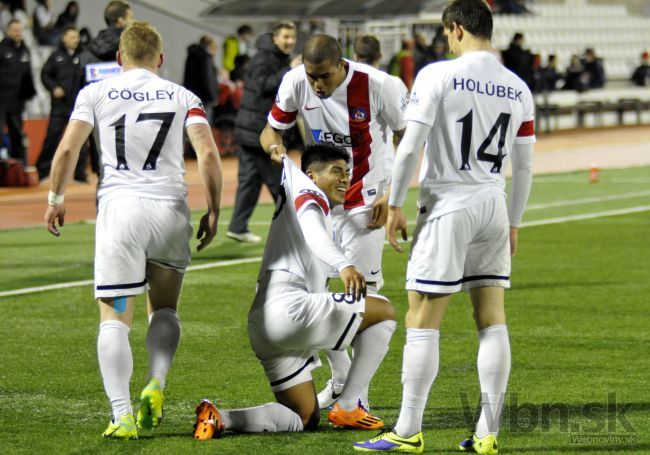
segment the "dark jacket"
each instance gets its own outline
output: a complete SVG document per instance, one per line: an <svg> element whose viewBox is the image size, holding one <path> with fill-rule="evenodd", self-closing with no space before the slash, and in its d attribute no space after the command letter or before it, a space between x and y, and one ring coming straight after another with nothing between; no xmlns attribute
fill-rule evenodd
<svg viewBox="0 0 650 455"><path fill-rule="evenodd" d="M102 30L89 44L87 48L82 51L79 56L80 61L79 66L79 79L82 86L86 85L85 72L85 66L90 63L107 62L112 62L116 60L116 54L119 47L119 40L123 29L114 27Z"/></svg>
<svg viewBox="0 0 650 455"><path fill-rule="evenodd" d="M212 55L202 46L198 44L191 44L187 50L187 55L184 72L183 86L192 92L207 106L212 105L218 98L219 91L218 86L217 72Z"/></svg>
<svg viewBox="0 0 650 455"><path fill-rule="evenodd" d="M30 99L36 94L31 69L30 54L28 49L23 42L19 45L9 38L5 38L0 43L0 103L6 105L18 104Z"/></svg>
<svg viewBox="0 0 650 455"><path fill-rule="evenodd" d="M52 115L67 115L72 111L76 97L80 87L79 74L79 50L75 51L71 56L62 44L60 47L52 53L45 63L41 71L41 81L51 94L55 87L60 86L65 92L65 96L61 98L52 97L51 101L52 111Z"/></svg>
<svg viewBox="0 0 650 455"><path fill-rule="evenodd" d="M256 44L258 50L249 63L244 81L244 91L240 108L235 121L235 136L239 145L255 147L260 147L260 135L267 122L267 116L272 106L283 76L289 71L290 56L281 52L273 42L271 32L259 37Z"/></svg>
<svg viewBox="0 0 650 455"><path fill-rule="evenodd" d="M650 85L650 65L643 64L637 68L632 75L631 79L634 84L638 86L646 86Z"/></svg>
<svg viewBox="0 0 650 455"><path fill-rule="evenodd" d="M510 70L518 76L527 84L529 88L533 89L533 68L532 70L533 57L529 50L523 48L517 44L511 43L508 49L501 52L502 59L504 66Z"/></svg>

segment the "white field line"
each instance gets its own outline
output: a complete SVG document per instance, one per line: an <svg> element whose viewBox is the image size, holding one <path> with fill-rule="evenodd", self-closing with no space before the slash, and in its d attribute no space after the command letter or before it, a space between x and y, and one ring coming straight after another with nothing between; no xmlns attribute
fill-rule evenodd
<svg viewBox="0 0 650 455"><path fill-rule="evenodd" d="M622 209L582 214L555 218L539 220L523 223L521 228L562 223L583 220L650 211L650 205ZM0 297L6 297L59 289L82 286L91 285L94 280L84 280L72 282L64 283L20 289L0 292ZM207 263L188 267L187 271L199 270L258 262L261 261L262 257L254 257L252 258L247 258ZM409 222L411 225L414 221Z"/></svg>
<svg viewBox="0 0 650 455"><path fill-rule="evenodd" d="M575 205L587 204L600 202L626 199L646 196L650 196L650 191L640 191L638 192L632 192L603 196L599 196L577 199L571 199L542 204L533 204L526 206L526 211Z"/></svg>

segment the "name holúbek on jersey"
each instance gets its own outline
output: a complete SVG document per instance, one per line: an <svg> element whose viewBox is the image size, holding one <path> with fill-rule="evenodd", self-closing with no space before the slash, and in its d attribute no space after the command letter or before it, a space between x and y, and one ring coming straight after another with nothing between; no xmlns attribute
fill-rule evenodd
<svg viewBox="0 0 650 455"><path fill-rule="evenodd" d="M454 91L460 91L458 90L473 92L489 96L495 96L501 98L506 98L517 101L522 102L521 96L523 92L512 87L495 84L490 81L486 82L469 78L453 78L453 87Z"/></svg>
<svg viewBox="0 0 650 455"><path fill-rule="evenodd" d="M162 89L151 91L141 92L143 91L132 91L127 88L123 89L112 89L108 91L107 96L110 100L122 99L123 100L145 101L166 100L173 100L175 91L162 90Z"/></svg>

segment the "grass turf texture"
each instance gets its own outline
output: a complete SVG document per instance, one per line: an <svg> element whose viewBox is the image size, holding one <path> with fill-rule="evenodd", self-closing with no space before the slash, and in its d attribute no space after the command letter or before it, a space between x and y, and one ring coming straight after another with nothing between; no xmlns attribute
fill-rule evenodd
<svg viewBox="0 0 650 455"><path fill-rule="evenodd" d="M192 439L193 409L202 397L212 398L223 408L254 406L273 400L265 376L248 344L245 319L254 291L259 262L191 272L186 275L180 309L184 334L165 391L165 419L160 429L140 432L140 441L104 441L99 436L108 423L110 412L96 362L97 309L89 286L0 298L4 318L0 328L0 448L1 453L180 453L214 451L226 453L350 453L352 442L374 436L373 432L332 430L323 412L319 433L234 435L203 443ZM647 393L649 326L647 301L650 290L647 261L650 212L525 228L520 231L520 249L513 265L513 288L505 294L513 355L513 367L499 441L501 453L650 452L650 401ZM441 370L433 387L424 419L426 451L455 452L456 444L470 432L479 394L475 362L477 344L468 296L456 295L441 330ZM93 226L80 223L65 226L59 239L52 238L43 228L0 232L0 291L92 278ZM403 286L406 257L386 247L384 258L385 293L398 308L398 328L386 358L373 381L370 398L373 411L391 424L397 420L401 398L400 370L404 337L403 317L407 308ZM602 171L599 184L588 184L585 172L536 178L530 205L650 190L650 168ZM648 205L646 196L528 211L525 221ZM130 338L135 359L131 390L134 403L146 381L145 308L141 297ZM207 250L194 256L193 264L262 255L261 245L238 244L224 238L224 225L217 239ZM273 207L263 206L257 209L251 230L264 236ZM604 441L575 443L571 438L586 434L608 439ZM315 371L317 387L322 386L330 373L326 367ZM413 213L413 191L406 213ZM224 211L222 220L229 220L230 211Z"/></svg>

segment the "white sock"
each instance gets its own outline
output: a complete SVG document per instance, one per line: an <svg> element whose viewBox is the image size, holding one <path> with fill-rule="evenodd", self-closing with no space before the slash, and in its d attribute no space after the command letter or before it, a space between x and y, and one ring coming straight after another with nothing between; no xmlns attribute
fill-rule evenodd
<svg viewBox="0 0 650 455"><path fill-rule="evenodd" d="M479 346L477 361L479 379L481 391L482 410L476 428L476 436L480 438L491 434L495 436L498 434L500 417L503 406L511 364L511 354L507 326L502 324L488 327L478 332Z"/></svg>
<svg viewBox="0 0 650 455"><path fill-rule="evenodd" d="M346 383L345 387L339 399L338 403L344 410L351 410L356 408L358 399L367 388L372 378L389 349L389 343L396 327L396 322L392 320L387 320L373 325L367 328L355 337L352 343L354 350L354 357Z"/></svg>
<svg viewBox="0 0 650 455"><path fill-rule="evenodd" d="M327 350L325 353L332 371L332 379L334 383L341 384L345 384L351 364L351 360L347 350L341 351Z"/></svg>
<svg viewBox="0 0 650 455"><path fill-rule="evenodd" d="M303 424L299 415L284 405L277 403L268 403L261 406L249 408L225 411L220 410L220 412L225 428L232 431L253 433L264 432L298 432L303 430Z"/></svg>
<svg viewBox="0 0 650 455"><path fill-rule="evenodd" d="M422 428L422 420L430 389L438 372L439 360L439 331L435 329L419 329L407 328L406 344L404 348L402 374L403 394L401 408L395 431L400 437L407 438L419 433Z"/></svg>
<svg viewBox="0 0 650 455"><path fill-rule="evenodd" d="M146 344L149 357L149 378L154 377L159 380L162 389L165 385L165 380L172 363L174 356L180 342L181 330L181 323L176 311L169 308L163 308L152 313L150 317L150 321L146 338Z"/></svg>
<svg viewBox="0 0 650 455"><path fill-rule="evenodd" d="M126 414L133 413L130 400L129 384L133 369L133 359L128 337L130 329L125 323L115 320L100 322L97 345L99 365L106 393L111 403L114 417L116 421Z"/></svg>

